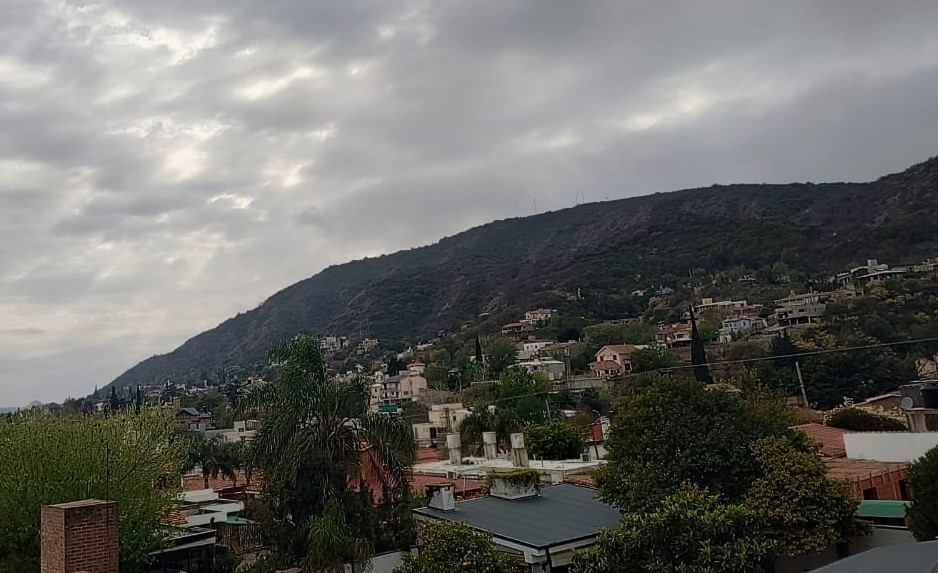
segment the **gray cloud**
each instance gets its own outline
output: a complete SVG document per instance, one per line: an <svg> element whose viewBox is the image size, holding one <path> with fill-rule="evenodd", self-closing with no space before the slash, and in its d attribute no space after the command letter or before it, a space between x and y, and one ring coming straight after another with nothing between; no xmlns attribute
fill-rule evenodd
<svg viewBox="0 0 938 573"><path fill-rule="evenodd" d="M655 2L602 1L452 2L306 2L100 0L96 3L0 0L0 289L0 405L86 394L145 356L170 350L187 338L330 264L419 245L488 220L521 215L572 205L581 190L590 201L721 182L867 180L936 154L938 147L938 39L933 30L938 4L927 0L759 4L739 0Z"/></svg>

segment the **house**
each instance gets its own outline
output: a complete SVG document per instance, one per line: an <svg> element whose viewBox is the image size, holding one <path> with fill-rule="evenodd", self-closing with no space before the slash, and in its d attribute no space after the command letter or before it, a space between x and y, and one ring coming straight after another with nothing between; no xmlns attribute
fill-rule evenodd
<svg viewBox="0 0 938 573"><path fill-rule="evenodd" d="M774 314L779 326L784 327L809 324L818 322L824 314L826 307L824 300L830 296L825 293L810 292L798 295L793 294L788 297L774 301L777 306Z"/></svg>
<svg viewBox="0 0 938 573"><path fill-rule="evenodd" d="M361 355L367 354L372 351L379 347L379 341L376 339L372 339L366 338L359 343L356 348L356 354Z"/></svg>
<svg viewBox="0 0 938 573"><path fill-rule="evenodd" d="M589 364L590 371L591 375L599 377L621 376L631 373L632 368L631 363L631 355L637 348L636 346L627 344L622 344L618 345L610 345L604 346L598 350L595 356L595 361Z"/></svg>
<svg viewBox="0 0 938 573"><path fill-rule="evenodd" d="M689 346L692 340L691 331L691 324L676 323L668 325L659 325L656 340L670 348L682 346Z"/></svg>
<svg viewBox="0 0 938 573"><path fill-rule="evenodd" d="M341 336L324 336L319 339L320 346L326 355L330 356L338 352L346 347L348 343L347 337Z"/></svg>
<svg viewBox="0 0 938 573"><path fill-rule="evenodd" d="M518 365L530 373L543 373L549 380L553 381L562 380L566 373L566 366L564 362L552 359L536 359L520 362Z"/></svg>
<svg viewBox="0 0 938 573"><path fill-rule="evenodd" d="M694 306L694 312L698 317L706 313L715 311L722 316L729 316L735 310L743 309L749 307L748 301L744 300L734 301L730 300L714 301L710 298L704 298L700 305Z"/></svg>
<svg viewBox="0 0 938 573"><path fill-rule="evenodd" d="M501 334L507 336L518 335L533 331L535 329L533 325L521 322L514 322L506 324L501 327Z"/></svg>
<svg viewBox="0 0 938 573"><path fill-rule="evenodd" d="M501 485L496 473L488 496L456 502L453 485L444 483L427 486L428 507L413 510L416 519L424 521L447 521L464 523L477 530L491 535L496 548L521 556L532 572L562 570L572 562L575 551L592 546L601 530L616 526L621 514L613 507L599 500L593 489L568 483L564 483L538 488L535 483L517 486Z"/></svg>
<svg viewBox="0 0 938 573"><path fill-rule="evenodd" d="M175 417L180 430L187 431L194 431L203 432L214 428L213 419L213 415L209 412L199 412L197 409L190 407L180 408L176 413Z"/></svg>
<svg viewBox="0 0 938 573"><path fill-rule="evenodd" d="M832 479L847 481L851 486L853 494L857 499L876 500L904 500L909 498L906 483L909 463L896 462L889 458L870 459L860 453L856 447L848 447L850 438L859 438L869 434L890 434L900 436L908 436L913 434L899 432L877 433L850 433L841 429L814 423L810 423L791 427L821 442L821 453L828 467L828 476ZM904 441L900 438L896 441Z"/></svg>
<svg viewBox="0 0 938 573"><path fill-rule="evenodd" d="M432 404L428 413L428 422L414 423L412 427L415 438L420 445L434 444L442 440L446 433L456 430L460 424L471 412L460 403L448 403L444 404Z"/></svg>
<svg viewBox="0 0 938 573"><path fill-rule="evenodd" d="M384 377L371 386L370 404L373 410L377 411L380 406L394 405L398 406L409 401L414 401L427 394L428 388L427 379L412 370L406 370L394 376Z"/></svg>
<svg viewBox="0 0 938 573"><path fill-rule="evenodd" d="M526 311L523 319L520 320L521 323L527 324L535 327L544 325L550 321L552 317L557 311L553 309L541 308L537 308L537 309Z"/></svg>
<svg viewBox="0 0 938 573"><path fill-rule="evenodd" d="M556 344L552 341L542 340L524 340L516 343L517 351L516 358L520 361L531 360L537 358L540 350L551 345Z"/></svg>
<svg viewBox="0 0 938 573"><path fill-rule="evenodd" d="M736 335L747 334L760 331L767 327L767 323L765 319L757 316L742 316L724 319L719 332L719 343L730 343Z"/></svg>

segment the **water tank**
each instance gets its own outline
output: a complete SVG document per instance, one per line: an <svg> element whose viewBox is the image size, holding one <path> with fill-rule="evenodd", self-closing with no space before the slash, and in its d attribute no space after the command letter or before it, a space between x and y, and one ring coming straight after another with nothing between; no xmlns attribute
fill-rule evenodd
<svg viewBox="0 0 938 573"><path fill-rule="evenodd" d="M921 389L922 402L924 407L938 409L938 383L934 382L927 382L922 384Z"/></svg>

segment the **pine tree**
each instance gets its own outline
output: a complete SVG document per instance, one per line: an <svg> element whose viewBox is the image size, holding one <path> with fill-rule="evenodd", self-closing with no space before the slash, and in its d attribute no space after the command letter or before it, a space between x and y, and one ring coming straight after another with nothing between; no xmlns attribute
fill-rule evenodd
<svg viewBox="0 0 938 573"><path fill-rule="evenodd" d="M699 333L693 307L690 307L691 333L692 337L691 346L691 356L694 374L695 378L698 382L708 384L713 382L707 366L707 359L705 347Z"/></svg>

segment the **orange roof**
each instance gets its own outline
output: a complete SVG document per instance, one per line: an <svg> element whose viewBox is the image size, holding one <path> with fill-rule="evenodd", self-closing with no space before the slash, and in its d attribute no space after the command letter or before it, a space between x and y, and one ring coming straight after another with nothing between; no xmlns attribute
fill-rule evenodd
<svg viewBox="0 0 938 573"><path fill-rule="evenodd" d="M219 491L235 487L248 486L245 473L240 470L236 472L236 478L233 482L231 479L221 477L209 479L209 489L215 491ZM182 487L184 491L192 491L206 489L202 474L190 474L183 476ZM255 473L251 477L250 491L260 490L261 481L259 474Z"/></svg>
<svg viewBox="0 0 938 573"><path fill-rule="evenodd" d="M421 462L432 461L437 461L439 458L439 450L436 448L425 447L421 447L417 449L417 456L416 460L419 464Z"/></svg>
<svg viewBox="0 0 938 573"><path fill-rule="evenodd" d="M612 344L603 346L597 354L604 349L608 349L616 353L620 354L629 355L637 349L635 345L627 344Z"/></svg>
<svg viewBox="0 0 938 573"><path fill-rule="evenodd" d="M595 480L593 476L589 474L577 474L573 475L567 475L563 477L564 483L569 483L575 485L587 487L591 488L595 488Z"/></svg>
<svg viewBox="0 0 938 573"><path fill-rule="evenodd" d="M827 459L828 471L828 476L832 479L846 480L852 483L864 479L881 476L893 472L906 470L910 464L900 463L889 463L873 461L859 460L850 460L845 458Z"/></svg>
<svg viewBox="0 0 938 573"><path fill-rule="evenodd" d="M431 474L413 473L410 479L411 490L417 492L422 493L425 487L429 485L443 483L450 483L454 484L455 495L474 494L481 492L483 484L483 480L468 478L445 479L438 475Z"/></svg>
<svg viewBox="0 0 938 573"><path fill-rule="evenodd" d="M810 423L792 426L792 429L799 430L822 443L821 453L824 457L833 458L846 458L846 453L843 435L847 432L841 429L832 427L817 423Z"/></svg>

